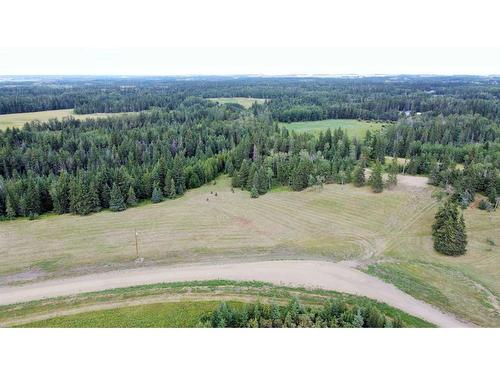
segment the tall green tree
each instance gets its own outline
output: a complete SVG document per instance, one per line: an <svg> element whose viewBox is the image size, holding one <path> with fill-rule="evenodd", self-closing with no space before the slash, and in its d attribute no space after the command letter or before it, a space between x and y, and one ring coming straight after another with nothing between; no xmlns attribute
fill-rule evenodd
<svg viewBox="0 0 500 375"><path fill-rule="evenodd" d="M7 194L6 199L6 217L9 219L14 219L16 216L16 211L13 205L10 197L9 194Z"/></svg>
<svg viewBox="0 0 500 375"><path fill-rule="evenodd" d="M354 169L353 176L353 182L356 187L360 187L365 185L365 167L364 169L363 165L360 164Z"/></svg>
<svg viewBox="0 0 500 375"><path fill-rule="evenodd" d="M127 197L127 205L132 207L137 205L137 200L133 186L130 186L129 189Z"/></svg>
<svg viewBox="0 0 500 375"><path fill-rule="evenodd" d="M383 187L382 168L381 163L377 161L374 166L370 178L370 184L372 188L372 192L379 193L383 191Z"/></svg>
<svg viewBox="0 0 500 375"><path fill-rule="evenodd" d="M388 178L386 184L388 188L391 188L396 186L398 181L397 180L397 175L399 171L399 167L397 163L397 159L394 157L392 160L390 167L389 165Z"/></svg>
<svg viewBox="0 0 500 375"><path fill-rule="evenodd" d="M463 216L461 211L457 204L448 199L443 206L441 206L435 216L435 222L432 227L432 234L434 242L434 249L442 254L456 256L464 254L466 253L467 239L466 228Z"/></svg>
<svg viewBox="0 0 500 375"><path fill-rule="evenodd" d="M122 211L126 209L126 207L123 196L120 189L116 183L113 183L110 194L110 198L109 205L110 210L115 212L118 211Z"/></svg>
<svg viewBox="0 0 500 375"><path fill-rule="evenodd" d="M151 201L153 203L160 203L163 199L160 188L158 185L155 185L152 192Z"/></svg>

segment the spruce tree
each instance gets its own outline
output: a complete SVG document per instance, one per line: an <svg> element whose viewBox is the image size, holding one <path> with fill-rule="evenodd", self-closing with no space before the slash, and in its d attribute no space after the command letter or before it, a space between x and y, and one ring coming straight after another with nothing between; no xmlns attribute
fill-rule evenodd
<svg viewBox="0 0 500 375"><path fill-rule="evenodd" d="M14 219L16 215L16 212L9 195L7 195L6 200L6 217L9 219Z"/></svg>
<svg viewBox="0 0 500 375"><path fill-rule="evenodd" d="M354 170L353 174L354 180L354 184L356 187L360 187L364 185L366 181L365 178L365 169L362 165L358 165Z"/></svg>
<svg viewBox="0 0 500 375"><path fill-rule="evenodd" d="M130 186L129 189L127 197L127 205L132 207L137 205L137 201L135 193L133 186Z"/></svg>
<svg viewBox="0 0 500 375"><path fill-rule="evenodd" d="M173 199L176 197L176 192L175 183L173 179L171 179L170 182L170 186L169 191L168 198Z"/></svg>
<svg viewBox="0 0 500 375"><path fill-rule="evenodd" d="M234 166L230 158L226 163L225 168L225 172L231 177L233 176L234 170Z"/></svg>
<svg viewBox="0 0 500 375"><path fill-rule="evenodd" d="M250 169L248 160L246 158L242 163L240 168L239 175L239 183L242 188L246 187L249 174L249 169Z"/></svg>
<svg viewBox="0 0 500 375"><path fill-rule="evenodd" d="M432 227L432 234L434 242L434 249L442 254L456 256L464 254L466 252L467 240L466 229L463 216L457 204L448 199L442 207L441 206L435 216L435 222Z"/></svg>
<svg viewBox="0 0 500 375"><path fill-rule="evenodd" d="M377 161L373 169L372 173L370 177L370 183L373 192L378 193L382 192L383 190L382 168L382 167L379 161Z"/></svg>
<svg viewBox="0 0 500 375"><path fill-rule="evenodd" d="M258 190L257 189L254 184L254 186L251 189L251 198L258 198L259 196Z"/></svg>
<svg viewBox="0 0 500 375"><path fill-rule="evenodd" d="M152 203L159 203L161 202L163 198L159 187L158 185L155 185L153 189L152 195L151 199Z"/></svg>
<svg viewBox="0 0 500 375"><path fill-rule="evenodd" d="M29 179L25 194L24 195L24 214L27 216L40 214L40 194L37 186L35 182L31 179Z"/></svg>
<svg viewBox="0 0 500 375"><path fill-rule="evenodd" d="M388 178L387 183L386 183L389 188L395 187L397 184L397 176L399 169L396 158L393 158L391 164L389 168Z"/></svg>
<svg viewBox="0 0 500 375"><path fill-rule="evenodd" d="M110 210L115 212L118 211L122 211L126 209L126 205L125 204L124 199L118 186L115 182L113 185L110 193L110 197L109 206Z"/></svg>

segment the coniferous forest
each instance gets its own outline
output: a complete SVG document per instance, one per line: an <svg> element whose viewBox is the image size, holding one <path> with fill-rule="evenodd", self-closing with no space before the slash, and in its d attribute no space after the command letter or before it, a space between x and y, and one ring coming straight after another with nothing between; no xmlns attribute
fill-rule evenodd
<svg viewBox="0 0 500 375"><path fill-rule="evenodd" d="M198 187L226 172L231 178L233 187L248 190L254 198L264 194L274 186L288 186L295 191L326 183L363 185L371 184L374 192L383 190L382 173L427 174L433 184L449 188L450 200L465 208L479 191L486 197L481 207L493 209L500 191L500 88L498 79L479 77L400 77L377 78L228 78L209 77L186 80L175 78L68 78L50 81L2 82L0 89L0 114L67 108L75 108L75 113L114 112L139 112L115 117L80 120L68 118L40 123L28 123L23 128L0 131L0 218L7 219L22 216L33 218L48 212L86 215L104 209L120 211L147 199L154 203L182 195L186 190ZM381 131L367 133L362 139L351 137L341 129L328 130L319 134L291 132L278 124L283 122L337 118L387 121ZM247 109L237 104L220 104L206 99L215 97L253 97L267 100ZM404 165L386 162L386 156L408 160ZM364 168L371 168L373 175L365 181Z"/></svg>

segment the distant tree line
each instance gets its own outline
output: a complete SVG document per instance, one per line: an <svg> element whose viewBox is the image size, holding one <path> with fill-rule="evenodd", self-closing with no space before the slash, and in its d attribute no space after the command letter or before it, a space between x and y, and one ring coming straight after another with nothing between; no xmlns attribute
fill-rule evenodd
<svg viewBox="0 0 500 375"><path fill-rule="evenodd" d="M266 104L274 120L285 122L330 119L361 119L395 121L409 114L424 113L434 117L440 115L476 115L491 120L500 120L500 97L499 80L495 78L473 77L440 77L396 76L392 77L340 78L300 78L296 77L270 78L254 78L250 77L224 78L219 77L186 79L170 77L114 78L71 78L53 79L48 82L32 81L0 83L0 114L70 108L75 108L76 113L117 112L140 111L157 107L169 110L174 109L189 96L206 98L243 96L270 99Z"/></svg>

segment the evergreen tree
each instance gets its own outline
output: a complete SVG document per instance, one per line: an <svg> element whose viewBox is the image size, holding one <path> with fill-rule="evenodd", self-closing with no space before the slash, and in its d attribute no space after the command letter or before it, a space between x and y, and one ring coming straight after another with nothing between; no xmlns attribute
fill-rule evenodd
<svg viewBox="0 0 500 375"><path fill-rule="evenodd" d="M388 178L387 183L386 183L389 188L395 187L397 184L397 176L399 169L396 158L393 158L391 164L389 168Z"/></svg>
<svg viewBox="0 0 500 375"><path fill-rule="evenodd" d="M6 217L9 219L14 219L16 215L16 212L14 207L11 201L10 195L7 194L6 201Z"/></svg>
<svg viewBox="0 0 500 375"><path fill-rule="evenodd" d="M167 196L168 198L173 199L176 197L176 192L175 183L173 179L170 180L170 185L169 192Z"/></svg>
<svg viewBox="0 0 500 375"><path fill-rule="evenodd" d="M109 205L110 210L115 212L118 211L122 211L126 209L126 207L123 196L121 192L121 191L116 183L113 183L110 194L110 198Z"/></svg>
<svg viewBox="0 0 500 375"><path fill-rule="evenodd" d="M382 192L383 190L382 168L381 164L377 161L374 166L370 178L370 183L373 192L378 193Z"/></svg>
<svg viewBox="0 0 500 375"><path fill-rule="evenodd" d="M365 183L365 168L360 164L354 169L353 176L354 180L354 184L356 187L360 187L364 185Z"/></svg>
<svg viewBox="0 0 500 375"><path fill-rule="evenodd" d="M37 186L33 179L29 179L25 194L24 193L23 209L25 216L36 215L40 213L40 194Z"/></svg>
<svg viewBox="0 0 500 375"><path fill-rule="evenodd" d="M51 188L50 192L52 199L53 204L53 208L56 213L61 214L69 212L70 208L70 184L71 180L67 172L63 172L53 184Z"/></svg>
<svg viewBox="0 0 500 375"><path fill-rule="evenodd" d="M152 203L159 203L161 202L163 198L159 187L158 185L155 185L153 189L152 195L151 198Z"/></svg>
<svg viewBox="0 0 500 375"><path fill-rule="evenodd" d="M443 254L456 256L464 254L466 252L467 240L466 229L463 216L458 206L449 199L448 199L442 207L441 206L435 216L435 222L432 227L432 234L434 242L434 249Z"/></svg>
<svg viewBox="0 0 500 375"><path fill-rule="evenodd" d="M230 158L226 163L225 168L225 172L231 177L233 176L234 170L234 166Z"/></svg>
<svg viewBox="0 0 500 375"><path fill-rule="evenodd" d="M129 189L127 197L127 205L132 207L137 205L137 201L135 193L133 186L130 186Z"/></svg>
<svg viewBox="0 0 500 375"><path fill-rule="evenodd" d="M231 179L231 186L234 187L241 187L240 176L239 172L235 172Z"/></svg>
<svg viewBox="0 0 500 375"><path fill-rule="evenodd" d="M249 175L250 169L249 162L246 158L242 163L239 172L239 184L242 188L246 187Z"/></svg>
<svg viewBox="0 0 500 375"><path fill-rule="evenodd" d="M492 205L494 205L496 204L497 194L496 185L496 181L495 177L490 177L487 183L486 190L487 191L485 191L488 198Z"/></svg>
<svg viewBox="0 0 500 375"><path fill-rule="evenodd" d="M258 198L259 196L258 190L257 189L254 184L254 186L251 189L251 198Z"/></svg>

